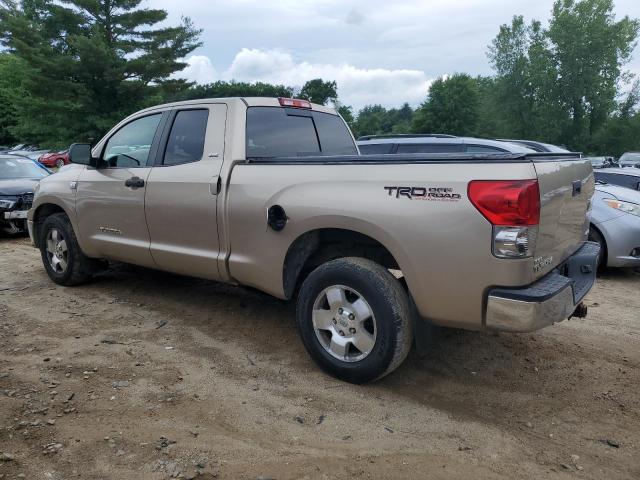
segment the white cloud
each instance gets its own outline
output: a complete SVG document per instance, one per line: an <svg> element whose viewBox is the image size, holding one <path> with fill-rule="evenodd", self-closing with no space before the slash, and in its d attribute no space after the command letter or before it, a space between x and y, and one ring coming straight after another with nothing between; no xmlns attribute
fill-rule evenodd
<svg viewBox="0 0 640 480"><path fill-rule="evenodd" d="M187 67L178 74L176 76L180 78L184 78L190 81L202 84L210 83L216 81L218 78L217 73L210 59L204 55L194 55L186 59Z"/></svg>
<svg viewBox="0 0 640 480"><path fill-rule="evenodd" d="M407 69L385 69L381 68L363 69L346 63L338 64L327 64L304 62L296 62L290 54L279 50L243 49L235 57L229 67L221 75L221 79L252 82L261 81L300 88L306 81L316 78L321 78L328 81L335 80L338 85L338 93L342 103L353 106L357 110L368 104L380 104L387 107L398 107L405 101L415 106L424 101L431 81L423 71ZM188 58L189 66L180 76L201 83L213 81L215 74L210 59L201 55ZM214 73L205 76L204 71Z"/></svg>

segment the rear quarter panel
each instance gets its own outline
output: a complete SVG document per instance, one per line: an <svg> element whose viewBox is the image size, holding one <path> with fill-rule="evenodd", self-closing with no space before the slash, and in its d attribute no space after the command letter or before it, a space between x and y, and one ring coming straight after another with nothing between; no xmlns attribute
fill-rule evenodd
<svg viewBox="0 0 640 480"><path fill-rule="evenodd" d="M467 182L479 179L532 179L537 177L532 163L447 163L431 164L386 164L378 165L356 164L238 164L234 167L228 189L227 213L230 244L228 267L231 277L240 283L252 286L284 299L283 264L289 247L301 234L321 228L341 228L365 234L379 241L393 254L405 277L421 315L439 324L470 329L482 329L485 291L492 286L516 286L528 284L533 280L532 260L499 260L491 254L492 226L467 199ZM461 196L459 200L421 200L389 195L387 186L401 186L450 189ZM267 227L267 209L274 205L282 205L290 221L282 232L276 232Z"/></svg>

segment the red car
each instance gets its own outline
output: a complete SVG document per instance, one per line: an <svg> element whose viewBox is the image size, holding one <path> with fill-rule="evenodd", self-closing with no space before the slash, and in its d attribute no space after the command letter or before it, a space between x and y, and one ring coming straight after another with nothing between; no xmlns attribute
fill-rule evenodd
<svg viewBox="0 0 640 480"><path fill-rule="evenodd" d="M57 152L51 152L43 155L37 160L46 167L55 167L59 168L70 163L69 156L69 149Z"/></svg>

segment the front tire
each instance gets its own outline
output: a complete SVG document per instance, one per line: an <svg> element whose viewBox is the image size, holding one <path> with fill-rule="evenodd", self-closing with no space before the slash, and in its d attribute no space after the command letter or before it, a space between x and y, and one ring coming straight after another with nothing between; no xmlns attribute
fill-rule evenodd
<svg viewBox="0 0 640 480"><path fill-rule="evenodd" d="M296 317L298 328L304 345L315 362L326 372L340 379L353 383L363 383L379 379L396 369L406 358L413 340L412 311L408 296L398 280L385 268L370 260L359 258L343 258L328 262L314 270L303 283L298 297Z"/></svg>
<svg viewBox="0 0 640 480"><path fill-rule="evenodd" d="M95 270L95 261L84 255L81 250L69 219L64 213L57 213L47 217L44 221L40 230L40 248L42 260L47 274L55 283L66 286L80 285L90 279Z"/></svg>

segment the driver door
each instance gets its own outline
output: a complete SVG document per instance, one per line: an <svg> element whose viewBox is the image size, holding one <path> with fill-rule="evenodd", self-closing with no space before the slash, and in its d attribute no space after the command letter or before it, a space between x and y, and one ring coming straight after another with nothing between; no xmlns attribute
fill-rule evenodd
<svg viewBox="0 0 640 480"><path fill-rule="evenodd" d="M99 159L98 168L86 168L81 174L77 182L76 209L80 235L86 246L85 250L92 256L130 263L142 266L155 267L149 248L150 238L145 218L144 204L147 180L155 159L164 118L164 113L155 113L133 119L114 132L106 142Z"/></svg>

